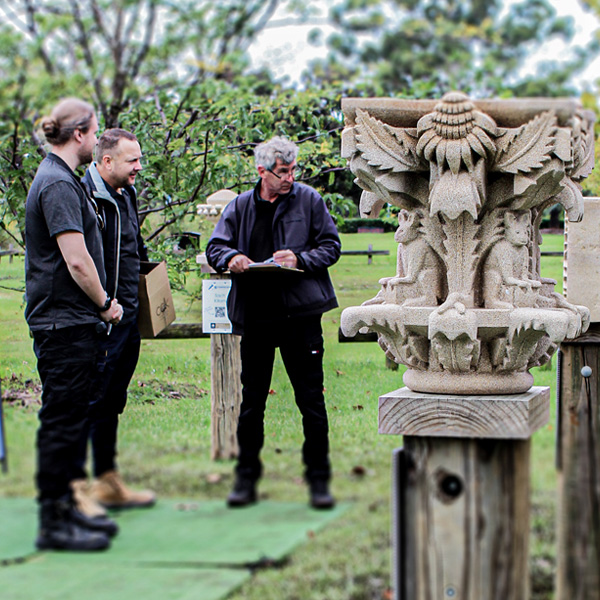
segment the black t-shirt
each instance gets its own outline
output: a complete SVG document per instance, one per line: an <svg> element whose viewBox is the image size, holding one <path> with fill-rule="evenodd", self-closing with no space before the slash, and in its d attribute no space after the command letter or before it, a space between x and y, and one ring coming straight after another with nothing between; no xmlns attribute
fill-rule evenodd
<svg viewBox="0 0 600 600"><path fill-rule="evenodd" d="M51 153L41 162L27 197L25 230L26 244L25 269L26 273L26 305L25 315L31 330L44 330L99 322L98 311L93 301L82 291L70 274L56 240L58 234L66 232L78 232L83 234L87 249L93 260L103 286L105 282L102 243L98 219L86 192L79 179L62 159Z"/></svg>
<svg viewBox="0 0 600 600"><path fill-rule="evenodd" d="M282 273L266 272L251 272L240 275L244 291L245 307L245 319L247 323L270 322L284 317L286 312L283 300ZM250 236L248 257L255 262L263 262L274 255L273 228L273 219L281 197L272 202L263 200L256 191L254 197L256 209L256 219Z"/></svg>

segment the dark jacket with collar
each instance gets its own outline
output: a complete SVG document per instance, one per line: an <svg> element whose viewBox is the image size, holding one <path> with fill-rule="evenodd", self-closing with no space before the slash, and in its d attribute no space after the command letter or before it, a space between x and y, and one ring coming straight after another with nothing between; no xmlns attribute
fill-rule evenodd
<svg viewBox="0 0 600 600"><path fill-rule="evenodd" d="M136 313L130 317L135 319L137 312L137 295L124 299L118 289L118 281L120 269L122 265L120 258L121 242L122 220L126 216L121 214L117 201L111 192L116 193L103 180L97 170L94 162L88 168L82 180L92 197L98 205L99 210L103 217L105 225L102 232L104 251L104 257L106 276L106 291L112 297L117 297L120 301L135 308ZM147 250L140 232L136 189L132 186L126 186L122 197L131 204L132 211L135 215L136 225L136 234L138 258L135 267L139 271L139 260L148 261ZM129 314L124 314L124 321L130 320Z"/></svg>
<svg viewBox="0 0 600 600"><path fill-rule="evenodd" d="M275 251L287 248L296 254L299 268L304 273L286 273L283 288L283 300L287 316L294 317L320 314L338 306L333 287L327 269L338 261L341 250L341 245L335 225L320 195L312 188L300 183L294 183L289 194L280 199L273 220L273 239ZM227 270L230 259L238 253L248 255L250 239L256 218L254 189L241 194L227 205L205 251L209 263L218 273ZM235 333L242 333L244 324L244 298L239 289L240 278L252 277L252 274L245 273L232 276L232 288L228 298L228 309ZM264 303L268 307L268 298Z"/></svg>

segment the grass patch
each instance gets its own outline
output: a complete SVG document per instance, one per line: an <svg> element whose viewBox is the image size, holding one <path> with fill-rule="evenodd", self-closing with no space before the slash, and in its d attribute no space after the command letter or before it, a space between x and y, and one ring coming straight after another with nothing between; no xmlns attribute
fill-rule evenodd
<svg viewBox="0 0 600 600"><path fill-rule="evenodd" d="M370 266L366 256L343 256L331 271L341 307L324 315L325 354L324 359L326 397L330 419L334 495L341 501L353 503L350 509L333 525L306 541L281 568L256 571L251 581L231 596L231 600L365 600L390 598L390 467L392 450L401 445L401 438L377 434L377 397L402 386L403 367L396 371L385 369L385 357L377 344L339 344L337 338L341 309L371 299L378 291L378 279L395 273L396 246L391 233L342 235L343 249L389 249L390 256L374 256ZM143 340L140 361L130 387L128 406L120 422L119 465L128 481L155 489L162 497L187 497L199 500L224 498L232 485L232 461L210 461L210 340ZM9 474L0 476L3 496L34 496L34 444L37 421L39 383L31 341L23 315L23 293L5 288L23 288L23 258L17 257L11 265L7 260L0 262L0 374L4 396L5 429L8 444ZM533 370L536 385L549 385L552 391L552 414L550 424L535 434L533 441L532 472L533 502L531 550L532 600L551 600L555 558L554 529L556 474L554 469L555 359L550 366ZM266 420L266 438L263 456L265 471L259 489L260 497L283 501L308 499L302 478L300 417L292 398L291 388L279 356L276 361ZM175 294L179 321L201 321L201 304ZM543 257L541 275L558 280L557 291L562 290L562 258ZM543 250L562 250L562 236L544 236ZM188 289L198 289L200 277L193 275L187 278Z"/></svg>

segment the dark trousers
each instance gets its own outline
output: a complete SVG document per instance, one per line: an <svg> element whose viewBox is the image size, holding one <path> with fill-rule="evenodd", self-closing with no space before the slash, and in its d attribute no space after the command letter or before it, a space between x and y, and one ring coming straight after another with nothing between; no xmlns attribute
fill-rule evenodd
<svg viewBox="0 0 600 600"><path fill-rule="evenodd" d="M40 425L37 434L37 467L36 482L39 492L39 500L56 499L71 495L69 483L78 476L77 453L82 433L85 431L90 400L92 392L97 354L97 339L94 325L81 325L51 330L33 332L34 344L38 370L42 384L42 407L39 413Z"/></svg>
<svg viewBox="0 0 600 600"><path fill-rule="evenodd" d="M85 464L87 456L88 439L91 443L91 449L94 475L97 477L108 471L116 469L117 443L117 435L119 416L124 410L127 399L127 390L138 361L141 342L136 319L126 323L113 326L109 336L102 336L99 342L99 351L96 367L94 393L90 402L88 421L88 428L83 432L78 455L78 464L80 468L80 477L85 477Z"/></svg>
<svg viewBox="0 0 600 600"><path fill-rule="evenodd" d="M250 324L245 327L241 342L242 380L242 401L237 431L239 454L236 471L239 476L256 481L262 474L262 465L259 457L264 441L264 416L271 380L276 347L280 348L282 359L294 391L296 403L301 413L304 436L302 451L306 481L329 480L330 474L327 415L323 392L323 341L320 315L308 317L280 320L264 326Z"/></svg>

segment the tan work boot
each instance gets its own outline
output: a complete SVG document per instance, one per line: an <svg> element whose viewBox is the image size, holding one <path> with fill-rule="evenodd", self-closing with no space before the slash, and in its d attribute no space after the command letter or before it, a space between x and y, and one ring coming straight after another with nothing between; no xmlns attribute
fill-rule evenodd
<svg viewBox="0 0 600 600"><path fill-rule="evenodd" d="M117 471L113 470L104 473L92 483L91 496L98 503L106 508L116 509L123 508L149 507L154 505L156 501L155 493L149 490L137 491L130 490L125 484Z"/></svg>
<svg viewBox="0 0 600 600"><path fill-rule="evenodd" d="M72 480L70 485L73 493L73 499L75 507L78 511L87 517L91 518L102 517L107 517L107 511L91 497L91 487L86 479Z"/></svg>

